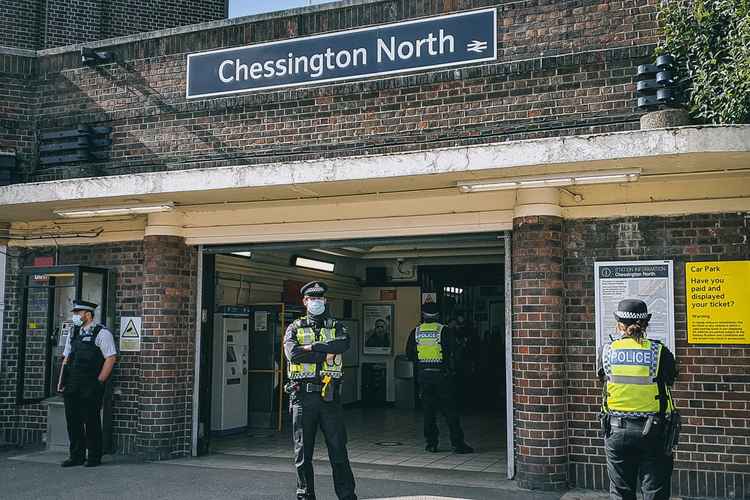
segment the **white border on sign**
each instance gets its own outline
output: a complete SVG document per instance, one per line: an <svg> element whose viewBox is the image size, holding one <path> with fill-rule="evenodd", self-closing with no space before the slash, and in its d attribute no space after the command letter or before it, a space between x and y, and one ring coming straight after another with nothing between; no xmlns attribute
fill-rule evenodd
<svg viewBox="0 0 750 500"><path fill-rule="evenodd" d="M497 60L497 12L496 8L476 10L441 16L437 16L363 28L290 39L202 52L187 55L186 86L185 98L189 100L199 99L209 97L252 92L276 88L294 87L347 80L352 80L385 75L405 73L459 65L464 65ZM279 84L253 88L209 93L191 96L189 95L190 81L190 58L199 56L238 50L249 47L260 47L270 45L277 45L314 39L337 36L346 33L353 33L377 30L429 21L447 19L486 12L493 12L493 36L494 54L490 57L434 65L349 76L302 82L298 83Z"/></svg>
<svg viewBox="0 0 750 500"><path fill-rule="evenodd" d="M667 326L666 345L676 358L675 347L674 300L674 268L672 260L636 260L634 261L600 261L594 262L595 304L596 363L597 369L600 367L599 353L608 336L604 331L602 323L609 320L601 317L600 305L601 295L599 273L599 268L607 266L630 266L667 265L668 277L659 279L666 279L668 283L667 290L667 299L669 303L667 307ZM610 324L612 329L614 329L614 318L611 318Z"/></svg>

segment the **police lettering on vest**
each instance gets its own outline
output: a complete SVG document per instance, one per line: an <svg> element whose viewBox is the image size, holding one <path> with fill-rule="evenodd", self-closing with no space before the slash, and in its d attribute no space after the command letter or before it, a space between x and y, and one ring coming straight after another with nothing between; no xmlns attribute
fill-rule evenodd
<svg viewBox="0 0 750 500"><path fill-rule="evenodd" d="M415 334L415 338L417 354L417 358L420 363L437 365L443 362L442 339L442 335L443 325L436 323L423 323L417 327Z"/></svg>
<svg viewBox="0 0 750 500"><path fill-rule="evenodd" d="M606 345L602 358L604 371L606 376L603 411L610 413L642 415L653 415L672 411L674 407L669 392L664 388L664 384L657 380L662 344L656 341L644 340L640 343L632 338L627 337Z"/></svg>

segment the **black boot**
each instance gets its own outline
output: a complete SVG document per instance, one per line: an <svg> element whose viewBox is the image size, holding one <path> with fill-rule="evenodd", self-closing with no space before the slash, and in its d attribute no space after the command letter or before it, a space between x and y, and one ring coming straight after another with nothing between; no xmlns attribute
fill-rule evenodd
<svg viewBox="0 0 750 500"><path fill-rule="evenodd" d="M472 447L465 443L461 443L460 445L456 446L453 447L453 452L457 454L469 454L474 452L474 449Z"/></svg>
<svg viewBox="0 0 750 500"><path fill-rule="evenodd" d="M437 444L428 444L425 446L425 450L428 452L434 453L438 452L438 448Z"/></svg>
<svg viewBox="0 0 750 500"><path fill-rule="evenodd" d="M66 467L79 466L84 464L84 460L82 459L77 459L69 458L67 459L61 463L61 467Z"/></svg>

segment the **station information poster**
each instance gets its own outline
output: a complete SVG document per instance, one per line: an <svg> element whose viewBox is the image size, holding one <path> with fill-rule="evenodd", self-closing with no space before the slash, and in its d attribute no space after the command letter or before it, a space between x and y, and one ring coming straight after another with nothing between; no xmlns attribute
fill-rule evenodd
<svg viewBox="0 0 750 500"><path fill-rule="evenodd" d="M647 338L658 340L668 347L675 354L674 313L674 294L673 263L670 259L662 261L630 261L594 262L595 291L597 366L601 363L598 355L603 345L618 338L614 314L620 301L627 298L643 300L647 304L648 310L652 315L647 331Z"/></svg>
<svg viewBox="0 0 750 500"><path fill-rule="evenodd" d="M750 290L747 285L750 281L750 261L727 261L723 262L689 262L685 264L688 343L693 344L750 344Z"/></svg>

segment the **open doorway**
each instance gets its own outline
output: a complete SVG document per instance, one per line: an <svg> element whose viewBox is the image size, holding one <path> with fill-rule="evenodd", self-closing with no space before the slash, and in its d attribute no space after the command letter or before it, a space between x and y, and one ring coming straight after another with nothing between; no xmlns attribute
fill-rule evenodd
<svg viewBox="0 0 750 500"><path fill-rule="evenodd" d="M310 280L327 281L329 314L345 323L353 342L344 359L344 382L341 394L346 416L350 458L353 463L364 463L505 473L507 444L506 355L507 266L505 235L494 233L430 237L230 246L207 248L203 276L203 317L201 332L201 389L199 451L252 456L289 457L292 444L288 401L282 389L285 378L285 362L281 344L286 326L303 313L299 288ZM413 368L404 355L408 335L420 321L420 304L431 300L439 303L442 323L450 325L455 333L457 402L467 440L477 453L458 457L450 452L446 422L440 419L441 443L440 453L425 453L419 393ZM315 457L326 458L324 441L319 438Z"/></svg>

